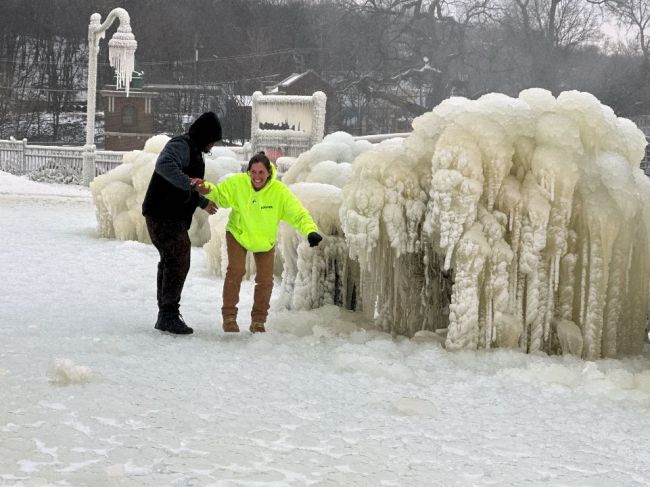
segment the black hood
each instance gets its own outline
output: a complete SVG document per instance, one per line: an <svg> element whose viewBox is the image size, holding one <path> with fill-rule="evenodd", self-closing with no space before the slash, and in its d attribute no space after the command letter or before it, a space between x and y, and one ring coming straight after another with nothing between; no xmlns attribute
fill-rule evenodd
<svg viewBox="0 0 650 487"><path fill-rule="evenodd" d="M188 131L188 134L193 141L202 151L207 145L221 140L222 136L221 126L218 118L216 114L212 112L205 112L192 123Z"/></svg>

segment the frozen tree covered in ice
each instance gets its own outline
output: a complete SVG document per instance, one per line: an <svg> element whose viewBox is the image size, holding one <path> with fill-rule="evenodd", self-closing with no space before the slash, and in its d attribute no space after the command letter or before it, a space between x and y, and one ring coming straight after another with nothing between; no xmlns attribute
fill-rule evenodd
<svg viewBox="0 0 650 487"><path fill-rule="evenodd" d="M642 347L649 293L650 259L650 182L638 167L647 141L632 122L616 117L612 110L587 93L563 92L557 99L543 89L524 90L516 99L497 94L488 94L475 101L453 97L413 122L414 132L401 144L388 141L360 154L353 163L351 181L343 187L340 219L351 257L360 263L360 308L386 330L410 336L421 330L446 330L447 349L517 347L523 350L571 353L591 359L637 353Z"/></svg>
<svg viewBox="0 0 650 487"><path fill-rule="evenodd" d="M123 240L134 240L146 243L151 243L141 208L155 165L158 155L169 139L167 135L157 135L146 141L143 151L137 150L129 152L124 155L122 164L110 171L97 177L89 184L95 205L98 225L98 232L101 237ZM226 174L240 171L242 163L231 150L221 147L214 147L210 154L205 156L206 169L205 178L214 182ZM210 239L210 228L208 222L208 214L202 211L195 211L189 234L193 245L202 245Z"/></svg>

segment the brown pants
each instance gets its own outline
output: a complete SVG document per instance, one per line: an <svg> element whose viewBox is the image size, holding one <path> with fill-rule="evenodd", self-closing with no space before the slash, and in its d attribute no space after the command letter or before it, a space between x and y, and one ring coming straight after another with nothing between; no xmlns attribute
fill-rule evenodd
<svg viewBox="0 0 650 487"><path fill-rule="evenodd" d="M222 314L224 321L231 319L236 319L238 310L239 294L242 279L245 273L245 267L247 250L239 244L230 232L226 232L226 239L228 259L228 264L223 289L223 297ZM268 315L269 304L273 286L273 278L274 256L275 246L270 251L254 253L256 268L254 299L251 315L251 321L265 323Z"/></svg>

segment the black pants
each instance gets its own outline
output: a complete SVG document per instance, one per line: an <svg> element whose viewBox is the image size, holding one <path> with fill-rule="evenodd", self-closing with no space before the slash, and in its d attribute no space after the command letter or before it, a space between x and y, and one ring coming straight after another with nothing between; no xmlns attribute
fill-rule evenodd
<svg viewBox="0 0 650 487"><path fill-rule="evenodd" d="M157 249L160 255L160 260L158 264L157 281L157 297L158 307L160 311L178 312L183 286L190 267L191 245L188 233L189 227L187 223L181 220L154 219L146 217L147 228L153 244Z"/></svg>

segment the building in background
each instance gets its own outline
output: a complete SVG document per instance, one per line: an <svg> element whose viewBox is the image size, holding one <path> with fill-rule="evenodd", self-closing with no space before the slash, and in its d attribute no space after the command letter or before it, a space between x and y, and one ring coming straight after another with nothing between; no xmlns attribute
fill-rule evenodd
<svg viewBox="0 0 650 487"><path fill-rule="evenodd" d="M153 100L158 96L157 92L148 90L143 88L143 81L141 73L134 72L134 76L128 97L124 90L116 90L114 85L107 85L100 92L103 100L104 112L104 150L126 151L142 149L147 139L154 135L154 115Z"/></svg>

